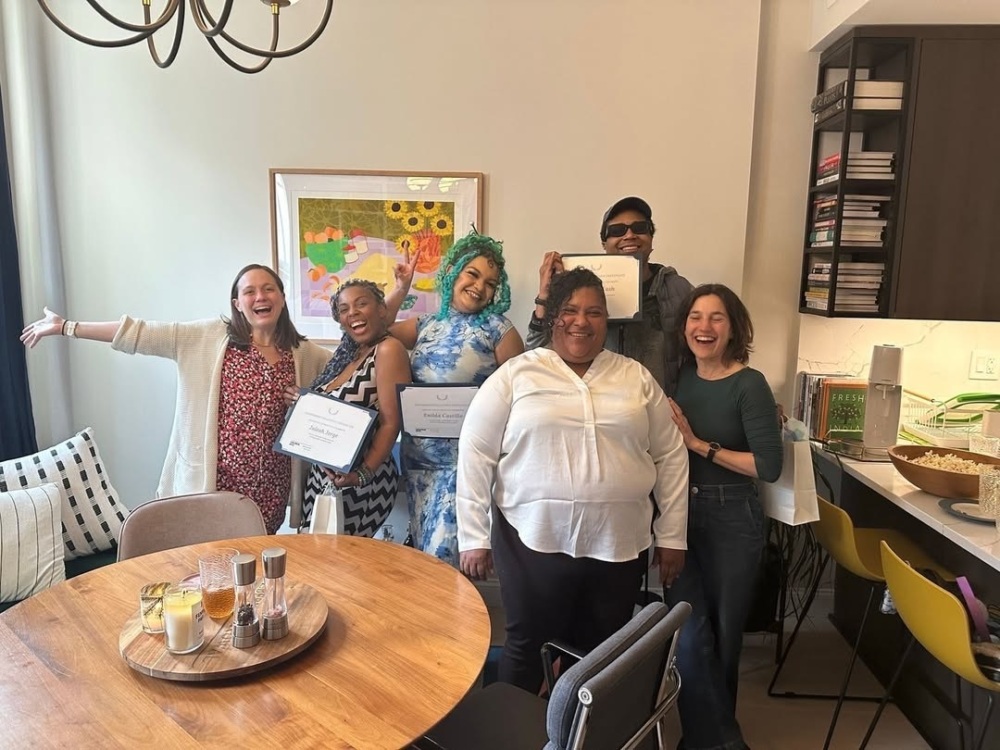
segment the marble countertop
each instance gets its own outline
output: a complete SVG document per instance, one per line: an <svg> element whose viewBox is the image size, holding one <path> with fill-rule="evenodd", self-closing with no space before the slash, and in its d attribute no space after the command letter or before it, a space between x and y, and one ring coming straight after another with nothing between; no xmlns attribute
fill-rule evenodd
<svg viewBox="0 0 1000 750"><path fill-rule="evenodd" d="M841 457L841 461L845 471L882 496L996 570L1000 571L1000 530L995 526L968 521L948 513L938 505L941 498L922 491L904 479L890 463L864 462Z"/></svg>

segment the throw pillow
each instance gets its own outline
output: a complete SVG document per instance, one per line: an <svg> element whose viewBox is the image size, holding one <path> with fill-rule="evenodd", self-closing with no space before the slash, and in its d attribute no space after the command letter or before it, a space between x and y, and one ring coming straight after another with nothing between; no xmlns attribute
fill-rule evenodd
<svg viewBox="0 0 1000 750"><path fill-rule="evenodd" d="M56 484L48 483L39 487L0 493L0 602L16 602L35 594L66 579L63 557L64 549L61 530L61 494Z"/></svg>
<svg viewBox="0 0 1000 750"><path fill-rule="evenodd" d="M0 492L36 487L51 482L59 486L62 497L61 521L66 561L115 548L122 524L128 511L118 500L118 496L109 479L90 428L86 428L67 441L32 455L0 462Z"/></svg>

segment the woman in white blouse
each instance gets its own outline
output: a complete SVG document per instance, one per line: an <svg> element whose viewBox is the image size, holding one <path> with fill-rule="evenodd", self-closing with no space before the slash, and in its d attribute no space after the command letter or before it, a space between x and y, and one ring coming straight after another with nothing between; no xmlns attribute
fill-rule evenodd
<svg viewBox="0 0 1000 750"><path fill-rule="evenodd" d="M597 276L582 267L553 277L546 307L546 324L552 328L551 349L535 349L505 362L483 385L470 406L460 437L457 490L458 533L461 570L472 578L484 578L496 565L507 622L506 644L500 666L500 679L537 693L543 679L539 647L547 640L559 639L589 651L631 618L650 547L663 584L671 584L682 568L686 546L688 459L682 436L674 424L666 397L649 372L638 362L603 349L608 315L603 287Z"/></svg>

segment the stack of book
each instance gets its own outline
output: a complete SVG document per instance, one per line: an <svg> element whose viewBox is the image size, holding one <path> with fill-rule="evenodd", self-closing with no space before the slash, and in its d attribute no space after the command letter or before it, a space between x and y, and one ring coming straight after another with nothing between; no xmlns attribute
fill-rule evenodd
<svg viewBox="0 0 1000 750"><path fill-rule="evenodd" d="M850 151L848 155L846 166L846 179L883 180L891 180L895 178L894 169L895 152L887 151ZM817 166L816 181L817 186L836 182L840 176L841 157L838 152L822 159Z"/></svg>
<svg viewBox="0 0 1000 750"><path fill-rule="evenodd" d="M884 275L884 262L840 262L837 266L836 282L834 287L833 278L833 263L826 261L814 261L810 266L805 294L805 306L810 309L829 310L831 287L834 293L834 312L878 312L878 299Z"/></svg>
<svg viewBox="0 0 1000 750"><path fill-rule="evenodd" d="M854 95L849 107L854 110L902 110L903 81L856 80L854 84ZM814 124L818 124L847 109L847 81L843 81L813 97L811 104L814 120Z"/></svg>
<svg viewBox="0 0 1000 750"><path fill-rule="evenodd" d="M860 439L863 432L867 381L838 373L828 374L799 372L797 376L793 412L793 416L807 425L810 437L819 440L842 439Z"/></svg>
<svg viewBox="0 0 1000 750"><path fill-rule="evenodd" d="M833 247L836 237L838 213L841 215L839 244L845 246L882 248L887 220L881 216L883 206L890 200L889 196L880 195L846 194L843 199L843 210L839 211L839 202L835 195L817 195L813 201L813 221L809 237L809 243L812 248Z"/></svg>

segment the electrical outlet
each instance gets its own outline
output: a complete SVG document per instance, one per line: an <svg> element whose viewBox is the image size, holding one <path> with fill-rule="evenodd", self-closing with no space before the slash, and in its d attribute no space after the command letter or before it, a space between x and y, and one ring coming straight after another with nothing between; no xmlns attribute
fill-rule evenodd
<svg viewBox="0 0 1000 750"><path fill-rule="evenodd" d="M990 350L973 350L971 358L970 367L969 378L973 380L998 380L1000 377L1000 357L996 351Z"/></svg>

